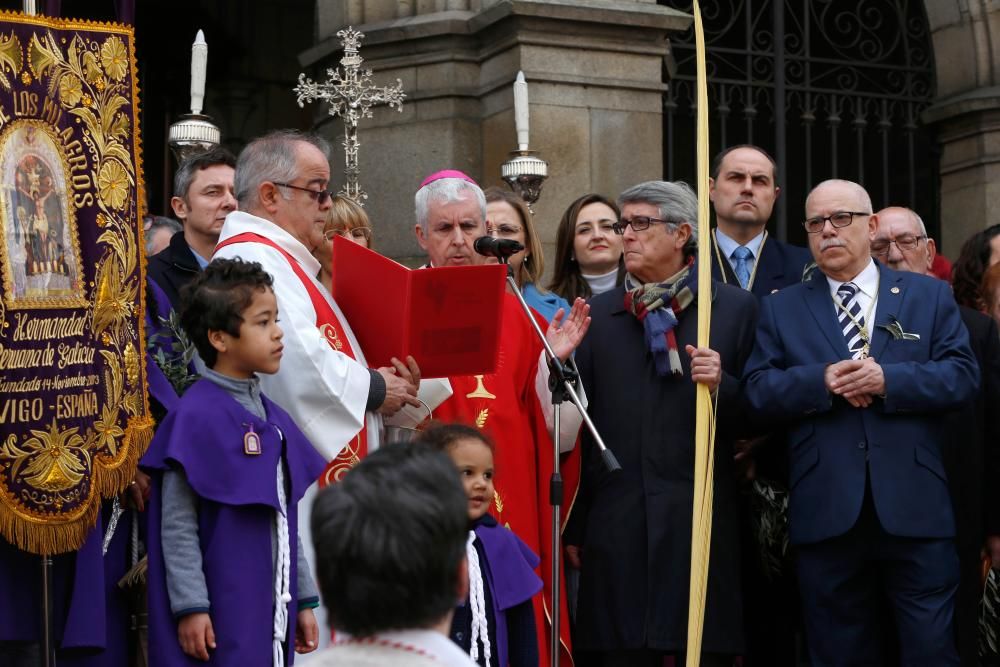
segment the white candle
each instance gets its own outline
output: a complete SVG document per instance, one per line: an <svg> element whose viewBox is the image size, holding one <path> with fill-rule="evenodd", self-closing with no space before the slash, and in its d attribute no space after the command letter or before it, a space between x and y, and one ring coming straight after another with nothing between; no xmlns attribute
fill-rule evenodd
<svg viewBox="0 0 1000 667"><path fill-rule="evenodd" d="M204 102L208 47L204 37L203 31L199 29L195 40L192 46L191 73L191 108L192 114L198 114L202 112Z"/></svg>
<svg viewBox="0 0 1000 667"><path fill-rule="evenodd" d="M519 71L514 85L514 103L515 121L519 150L524 151L528 150L529 136L529 110L527 85L522 71Z"/></svg>

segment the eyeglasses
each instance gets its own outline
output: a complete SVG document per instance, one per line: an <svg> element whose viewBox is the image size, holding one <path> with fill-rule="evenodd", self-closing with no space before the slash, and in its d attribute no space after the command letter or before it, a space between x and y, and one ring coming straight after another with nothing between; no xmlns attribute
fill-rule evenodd
<svg viewBox="0 0 1000 667"><path fill-rule="evenodd" d="M822 232L826 222L829 221L834 228L842 228L851 225L855 216L870 216L872 213L865 212L837 211L826 217L819 216L807 219L802 223L808 234L814 234Z"/></svg>
<svg viewBox="0 0 1000 667"><path fill-rule="evenodd" d="M898 249L902 252L908 252L916 249L920 241L928 237L924 235L918 235L916 236L904 236L896 239L880 240L872 242L870 249L872 254L876 256L887 256L889 252L890 244L895 243Z"/></svg>
<svg viewBox="0 0 1000 667"><path fill-rule="evenodd" d="M675 221L664 219L659 219L646 216L634 216L630 219L623 218L613 224L613 228L616 233L620 235L624 234L627 227L631 226L634 231L641 231L646 229L652 224L676 225L681 223Z"/></svg>
<svg viewBox="0 0 1000 667"><path fill-rule="evenodd" d="M333 229L325 231L323 236L328 240L332 240L334 236L339 235L345 237L343 238L351 237L356 240L364 239L366 241L370 241L372 234L371 228L366 226L358 227L349 230L345 229Z"/></svg>
<svg viewBox="0 0 1000 667"><path fill-rule="evenodd" d="M283 182L273 182L273 184L281 187L285 187L305 192L309 194L313 200L315 200L320 207L325 204L334 194L327 190L315 190Z"/></svg>
<svg viewBox="0 0 1000 667"><path fill-rule="evenodd" d="M487 232L489 235L504 238L511 238L517 236L522 230L521 226L510 224L501 224L497 225L488 225Z"/></svg>

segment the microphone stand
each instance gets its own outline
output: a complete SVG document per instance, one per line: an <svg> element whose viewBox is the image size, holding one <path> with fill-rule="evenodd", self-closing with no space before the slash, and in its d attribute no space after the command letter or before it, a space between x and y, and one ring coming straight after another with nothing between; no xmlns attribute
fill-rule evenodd
<svg viewBox="0 0 1000 667"><path fill-rule="evenodd" d="M537 337L541 342L546 353L549 371L549 386L553 408L553 468L549 488L549 501L552 508L552 574L550 667L559 667L561 593L560 592L561 532L561 508L563 493L563 482L560 472L560 407L567 397L576 406L601 453L602 459L609 472L619 471L621 467L613 454L606 446L584 407L575 389L578 376L577 372L569 368L556 356L523 296L514 278L513 268L509 264L509 257L501 256L498 261L507 266L507 283L518 300Z"/></svg>

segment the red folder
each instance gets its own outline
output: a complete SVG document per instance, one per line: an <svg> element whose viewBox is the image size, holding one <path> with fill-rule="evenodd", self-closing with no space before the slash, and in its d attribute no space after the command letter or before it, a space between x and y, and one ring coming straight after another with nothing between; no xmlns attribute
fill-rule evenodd
<svg viewBox="0 0 1000 667"><path fill-rule="evenodd" d="M412 354L426 378L494 373L498 360L505 285L506 267L499 265L430 268L413 270L337 235L333 244L333 296L357 338L370 367L390 366L391 357L402 359Z"/></svg>

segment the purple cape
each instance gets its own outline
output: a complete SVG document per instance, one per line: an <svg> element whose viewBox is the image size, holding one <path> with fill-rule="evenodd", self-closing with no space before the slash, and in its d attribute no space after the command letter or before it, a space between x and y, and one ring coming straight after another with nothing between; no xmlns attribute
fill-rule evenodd
<svg viewBox="0 0 1000 667"><path fill-rule="evenodd" d="M485 515L473 531L481 542L487 561L485 568L487 583L490 588L498 649L499 665L504 666L508 664L508 637L505 611L530 599L541 590L543 583L535 571L541 560L528 546L509 529L497 525L491 516Z"/></svg>
<svg viewBox="0 0 1000 667"><path fill-rule="evenodd" d="M154 334L159 334L161 338L153 343L156 348L162 347L169 352L171 345L176 341L171 337L166 337L166 328L159 319L168 320L171 311L168 297L154 281L147 279L147 296L148 306L155 309L155 317L148 307L145 316L145 327L147 339L151 338ZM154 360L151 352L148 348L145 355L146 361L148 388L150 396L161 404L167 412L174 408L178 400L176 392L168 379Z"/></svg>
<svg viewBox="0 0 1000 667"><path fill-rule="evenodd" d="M286 664L292 663L297 609L296 571L297 501L324 470L325 462L282 409L262 396L268 419L263 421L241 407L227 392L204 378L190 387L159 428L142 463L156 472L149 514L149 654L153 665L206 665L184 654L177 639L177 624L171 612L164 570L160 498L162 471L172 466L182 469L199 500L198 530L211 609L210 613L217 644L207 664L237 666L268 663L272 648L274 580L271 552L271 528L278 506L276 473L279 457L284 456L290 490L287 504L291 557L291 600L288 605L289 623L287 637ZM261 442L261 455L245 455L243 437L251 423Z"/></svg>
<svg viewBox="0 0 1000 667"><path fill-rule="evenodd" d="M101 547L104 530L103 516L99 516L96 524L79 551L53 556L54 619L59 663L69 665L118 665L127 662L128 636L128 614L125 596L116 584L128 569L128 542L130 531L130 516L126 513L122 517L106 556L102 558ZM41 557L18 550L0 538L0 640L41 642Z"/></svg>

